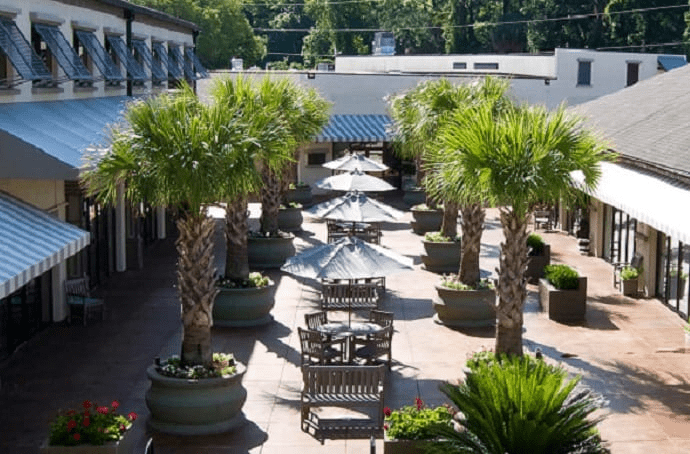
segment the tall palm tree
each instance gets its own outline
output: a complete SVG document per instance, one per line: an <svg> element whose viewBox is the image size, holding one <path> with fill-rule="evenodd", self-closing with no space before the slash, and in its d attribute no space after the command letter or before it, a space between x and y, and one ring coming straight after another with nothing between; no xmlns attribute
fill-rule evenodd
<svg viewBox="0 0 690 454"><path fill-rule="evenodd" d="M607 158L605 145L581 125L578 119L567 116L563 108L551 113L540 107L520 107L499 115L489 104L458 113L441 129L440 140L447 151L442 168L442 177L449 180L445 187L455 200L471 200L483 199L500 208L500 217L505 241L501 244L498 293L496 340L496 353L522 355L522 333L524 301L526 297L527 233L528 218L535 205L544 202L569 204L577 194L571 175L571 171L580 170L584 173L586 189L595 186L600 174L599 162Z"/></svg>
<svg viewBox="0 0 690 454"><path fill-rule="evenodd" d="M216 290L213 262L213 237L214 223L207 215L206 204L232 196L240 189L251 171L251 161L246 159L246 150L257 140L248 134L248 127L236 111L221 106L203 104L186 84L177 95L165 94L143 100L133 101L127 107L125 114L126 123L113 130L111 150L101 157L95 168L85 174L84 182L89 192L104 202L116 202L117 188L124 184L128 201L147 200L156 205L178 208L180 213L177 223L180 232L176 244L178 254L177 271L178 290L182 308L183 333L181 351L181 359L184 365L210 365L212 361L211 341L212 311Z"/></svg>

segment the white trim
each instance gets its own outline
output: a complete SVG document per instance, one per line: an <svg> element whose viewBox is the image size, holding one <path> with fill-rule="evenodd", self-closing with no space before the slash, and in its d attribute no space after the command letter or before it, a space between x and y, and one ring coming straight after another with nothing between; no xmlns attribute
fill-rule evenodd
<svg viewBox="0 0 690 454"><path fill-rule="evenodd" d="M30 12L29 16L33 23L42 23L52 25L61 25L66 21L62 18L51 14L40 12Z"/></svg>
<svg viewBox="0 0 690 454"><path fill-rule="evenodd" d="M104 34L109 35L122 36L125 34L124 30L118 28L110 27L103 27L103 30Z"/></svg>
<svg viewBox="0 0 690 454"><path fill-rule="evenodd" d="M21 14L22 10L13 6L4 5L0 5L0 15L5 16L9 16L13 18L20 14Z"/></svg>
<svg viewBox="0 0 690 454"><path fill-rule="evenodd" d="M72 20L71 23L72 28L78 30L82 30L90 32L95 32L98 30L99 26L96 25L85 21L79 20Z"/></svg>

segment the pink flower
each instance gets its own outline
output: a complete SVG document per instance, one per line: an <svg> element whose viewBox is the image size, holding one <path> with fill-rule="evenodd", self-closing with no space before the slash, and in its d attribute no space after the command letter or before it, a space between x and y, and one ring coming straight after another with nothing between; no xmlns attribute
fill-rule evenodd
<svg viewBox="0 0 690 454"><path fill-rule="evenodd" d="M108 414L108 408L104 406L100 406L96 408L96 410L97 412L103 414Z"/></svg>
<svg viewBox="0 0 690 454"><path fill-rule="evenodd" d="M119 402L115 401L114 400L111 404L111 405L113 411L117 409L119 406Z"/></svg>
<svg viewBox="0 0 690 454"><path fill-rule="evenodd" d="M92 404L89 400L85 400L82 405L87 411L90 407L91 409Z"/></svg>
<svg viewBox="0 0 690 454"><path fill-rule="evenodd" d="M68 421L67 426L67 428L68 432L75 428L77 425L76 421L72 419L73 420Z"/></svg>
<svg viewBox="0 0 690 454"><path fill-rule="evenodd" d="M388 417L391 415L391 409L389 407L385 407L384 410L384 414L387 418Z"/></svg>
<svg viewBox="0 0 690 454"><path fill-rule="evenodd" d="M87 416L83 419L83 425L84 427L88 427L90 424L90 418L91 417Z"/></svg>
<svg viewBox="0 0 690 454"><path fill-rule="evenodd" d="M424 404L422 400L418 397L415 398L415 403L417 410L421 410Z"/></svg>
<svg viewBox="0 0 690 454"><path fill-rule="evenodd" d="M134 412L130 412L128 415L128 416L131 421L135 421L137 418L137 414Z"/></svg>
<svg viewBox="0 0 690 454"><path fill-rule="evenodd" d="M81 437L79 433L75 433L73 436L73 437L76 441L80 440Z"/></svg>

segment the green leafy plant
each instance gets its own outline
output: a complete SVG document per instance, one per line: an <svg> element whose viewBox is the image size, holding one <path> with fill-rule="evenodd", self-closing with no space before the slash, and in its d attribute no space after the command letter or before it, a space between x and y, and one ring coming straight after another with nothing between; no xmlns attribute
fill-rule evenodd
<svg viewBox="0 0 690 454"><path fill-rule="evenodd" d="M633 267L627 266L623 268L622 268L620 272L620 276L622 280L627 280L636 279L639 277L641 270Z"/></svg>
<svg viewBox="0 0 690 454"><path fill-rule="evenodd" d="M530 248L529 255L534 256L541 255L544 249L545 243L540 235L539 235L533 233L528 236L527 241L527 246Z"/></svg>
<svg viewBox="0 0 690 454"><path fill-rule="evenodd" d="M678 275L678 267L676 266L672 266L669 271L669 276L672 278L676 278ZM681 271L681 279L685 280L686 279L688 278L688 273Z"/></svg>
<svg viewBox="0 0 690 454"><path fill-rule="evenodd" d="M566 371L560 367L547 364L543 360L527 356L496 356L491 353L484 353L468 363L471 371L467 376L465 382L459 385L443 384L441 389L458 409L460 417L456 420L463 430L439 426L434 426L431 430L437 438L443 439L442 451L491 454L528 452L532 454L561 453L607 453L596 426L601 418L590 418L591 414L603 405L603 400L588 389L579 385L579 377L570 380Z"/></svg>
<svg viewBox="0 0 690 454"><path fill-rule="evenodd" d="M58 446L101 445L107 442L120 440L125 432L132 426L132 422L137 419L137 413L131 412L126 417L117 413L119 403L114 401L108 406L101 406L91 401L87 400L82 403L83 411L71 410L59 412L50 426L49 445Z"/></svg>
<svg viewBox="0 0 690 454"><path fill-rule="evenodd" d="M428 242L457 242L461 241L461 236L456 236L453 240L449 237L445 236L440 232L427 232L424 237L424 240Z"/></svg>
<svg viewBox="0 0 690 454"><path fill-rule="evenodd" d="M217 286L225 288L257 288L264 287L271 284L271 280L267 276L263 276L260 272L252 272L248 274L248 278L238 281L230 279L223 277L219 277L217 281Z"/></svg>
<svg viewBox="0 0 690 454"><path fill-rule="evenodd" d="M201 365L189 366L182 366L181 359L177 356L172 356L159 366L157 367L157 371L162 375L170 377L191 379L215 378L232 375L236 372L236 365L234 355L229 353L214 353L212 364L210 368Z"/></svg>
<svg viewBox="0 0 690 454"><path fill-rule="evenodd" d="M456 280L450 276L444 276L441 282L441 286L451 289L456 290L483 290L494 289L495 285L493 281L487 278L481 279L477 282L476 286L472 286L468 285Z"/></svg>
<svg viewBox="0 0 690 454"><path fill-rule="evenodd" d="M567 290L577 289L579 285L579 274L572 268L566 265L561 264L557 265L547 265L544 269L546 278L556 289Z"/></svg>
<svg viewBox="0 0 690 454"><path fill-rule="evenodd" d="M293 190L299 188L308 188L309 186L310 185L306 183L301 181L300 182L294 183L289 183L288 188L288 189Z"/></svg>
<svg viewBox="0 0 690 454"><path fill-rule="evenodd" d="M299 204L301 203L291 201L286 204L282 204L280 205L280 209L295 208L300 209L302 208L302 204Z"/></svg>
<svg viewBox="0 0 690 454"><path fill-rule="evenodd" d="M448 405L432 408L426 407L421 399L416 397L414 406L405 406L397 410L392 410L387 407L384 410L385 421L384 428L387 434L388 438L395 439L418 440L426 440L435 438L432 428L439 425L452 427L452 422L454 411Z"/></svg>
<svg viewBox="0 0 690 454"><path fill-rule="evenodd" d="M683 328L686 333L690 334L690 323L686 323Z"/></svg>
<svg viewBox="0 0 690 454"><path fill-rule="evenodd" d="M440 205L439 205L435 208L433 208L429 207L426 203L422 203L411 207L412 212L413 211L431 211L442 210L444 206Z"/></svg>

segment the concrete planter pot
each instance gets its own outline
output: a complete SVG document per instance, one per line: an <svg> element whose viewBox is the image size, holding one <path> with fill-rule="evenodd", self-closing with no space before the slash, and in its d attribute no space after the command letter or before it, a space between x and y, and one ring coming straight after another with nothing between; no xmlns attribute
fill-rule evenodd
<svg viewBox="0 0 690 454"><path fill-rule="evenodd" d="M414 220L411 224L414 232L418 234L423 234L429 232L439 231L443 220L443 210L439 209L430 210L428 209L425 210L413 209L411 210Z"/></svg>
<svg viewBox="0 0 690 454"><path fill-rule="evenodd" d="M397 439L390 439L384 432L384 441L383 454L424 454L425 452L424 446L430 441L428 440L419 440Z"/></svg>
<svg viewBox="0 0 690 454"><path fill-rule="evenodd" d="M679 299L677 298L684 299L684 292L686 280L681 277L680 284L680 288L678 288L677 276L671 276L669 279L669 299L674 300Z"/></svg>
<svg viewBox="0 0 690 454"><path fill-rule="evenodd" d="M422 240L425 252L421 257L423 264L423 268L429 271L437 273L456 273L458 272L461 255L461 241L443 242L435 242Z"/></svg>
<svg viewBox="0 0 690 454"><path fill-rule="evenodd" d="M306 206L310 204L312 200L312 194L311 187L307 185L308 186L298 186L293 189L289 189L284 195L285 202L292 202L299 203Z"/></svg>
<svg viewBox="0 0 690 454"><path fill-rule="evenodd" d="M544 267L550 264L550 245L545 244L540 255L533 255L529 256L527 268L525 273L528 283L537 284L539 280L544 277Z"/></svg>
<svg viewBox="0 0 690 454"><path fill-rule="evenodd" d="M302 213L302 206L297 207L288 207L279 209L278 218L278 226L281 231L290 232L298 231L302 229L303 216Z"/></svg>
<svg viewBox="0 0 690 454"><path fill-rule="evenodd" d="M248 394L241 381L247 367L238 362L236 374L227 377L213 378L195 380L167 377L158 373L154 364L147 369L147 375L152 384L146 394L146 403L151 413L149 424L153 430L174 435L206 435L227 432L242 425L245 421L242 410Z"/></svg>
<svg viewBox="0 0 690 454"><path fill-rule="evenodd" d="M277 269L281 267L287 259L295 254L295 249L293 244L294 234L286 234L285 236L277 237L254 237L250 236L248 239L248 255L249 267L253 269Z"/></svg>
<svg viewBox="0 0 690 454"><path fill-rule="evenodd" d="M579 277L579 288L572 290L561 290L554 287L545 279L539 279L539 290L540 304L542 311L548 313L549 318L555 321L568 323L577 322L584 322L586 314L587 277Z"/></svg>
<svg viewBox="0 0 690 454"><path fill-rule="evenodd" d="M273 321L273 316L269 313L275 304L275 283L271 282L267 286L248 288L220 288L214 302L213 313L214 326L222 327L248 327L265 325Z"/></svg>
<svg viewBox="0 0 690 454"><path fill-rule="evenodd" d="M433 299L432 305L435 312L434 321L438 323L450 326L463 327L470 327L491 326L495 324L496 316L495 312L496 296L495 289L477 290L455 290L439 285L434 285L438 295Z"/></svg>
<svg viewBox="0 0 690 454"><path fill-rule="evenodd" d="M621 279L621 291L624 296L636 296L638 292L638 278L634 278L632 279Z"/></svg>
<svg viewBox="0 0 690 454"><path fill-rule="evenodd" d="M426 194L424 189L418 188L413 189L408 189L404 190L403 200L407 205L412 206L420 204L425 203L426 199Z"/></svg>
<svg viewBox="0 0 690 454"><path fill-rule="evenodd" d="M116 442L109 442L102 445L91 445L87 444L72 446L54 446L48 445L48 440L44 441L40 448L42 454L131 454L135 448L137 438L133 433L133 426L130 429L124 432L121 438Z"/></svg>

